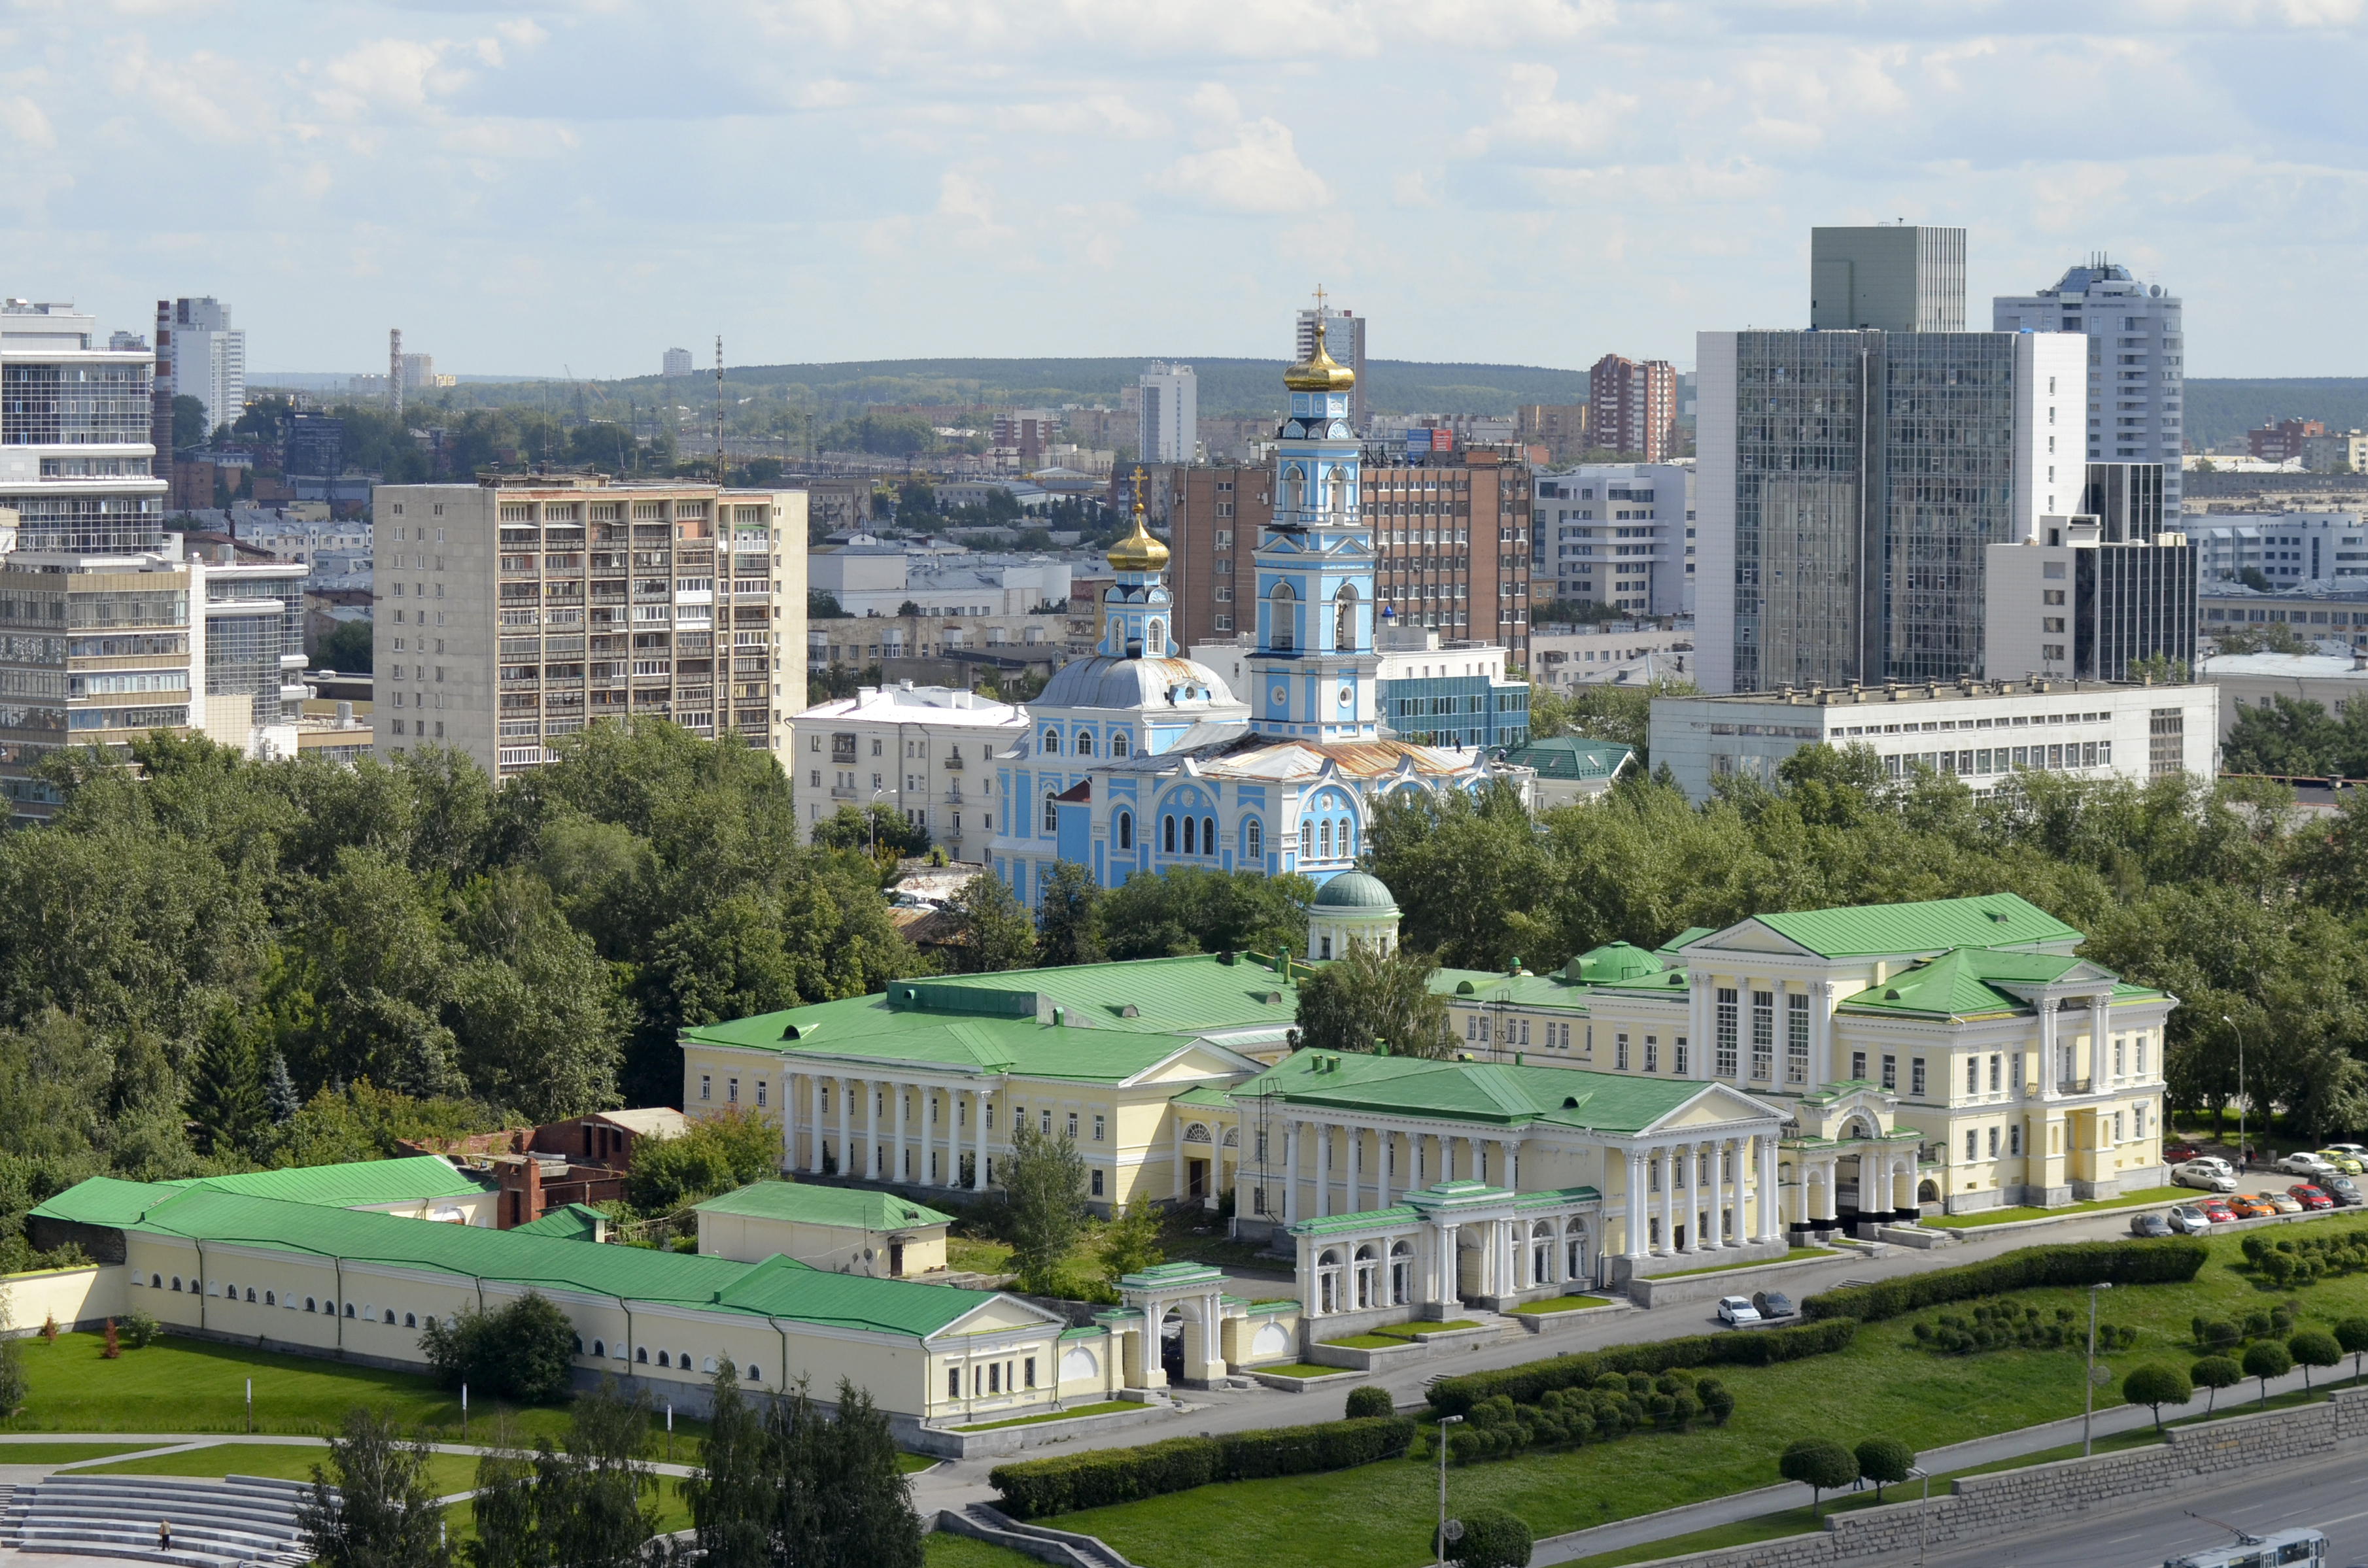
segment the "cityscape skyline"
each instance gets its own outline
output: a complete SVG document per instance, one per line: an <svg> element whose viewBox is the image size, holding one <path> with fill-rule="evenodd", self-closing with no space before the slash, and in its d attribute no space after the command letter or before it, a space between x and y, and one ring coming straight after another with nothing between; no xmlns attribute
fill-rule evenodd
<svg viewBox="0 0 2368 1568"><path fill-rule="evenodd" d="M2350 153L2320 105L2360 48L2347 8L2113 14L2082 33L2028 6L1866 16L1821 8L1354 7L1312 3L1277 17L1230 7L1090 17L998 6L921 23L903 7L509 15L365 5L206 16L131 7L95 32L80 15L19 11L0 31L32 66L0 84L0 119L25 153L4 231L25 261L10 294L72 301L111 325L137 331L165 292L233 301L253 340L249 373L367 371L397 324L458 374L649 375L666 347L723 332L731 359L748 364L968 354L1277 355L1285 342L1274 305L1316 275L1382 324L1374 358L1583 367L1608 351L1690 366L1694 331L1802 326L1811 226L1898 220L1968 230L1968 297L2030 294L2097 251L2181 295L2204 324L2189 358L2194 376L2336 374L2359 347L2350 321L2301 323L2303 290L2260 290L2260 279L2336 269L2358 240ZM94 125L67 60L101 37L136 90ZM113 170L142 167L154 199L121 204Z"/></svg>

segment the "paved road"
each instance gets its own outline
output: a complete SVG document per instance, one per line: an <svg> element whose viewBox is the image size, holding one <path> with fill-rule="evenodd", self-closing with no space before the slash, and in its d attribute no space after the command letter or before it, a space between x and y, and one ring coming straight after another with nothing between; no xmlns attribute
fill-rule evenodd
<svg viewBox="0 0 2368 1568"><path fill-rule="evenodd" d="M2021 1528L2009 1539L1975 1544L1953 1542L1926 1558L1926 1568L2151 1568L2176 1555L2234 1542L2231 1534L2191 1516L2199 1515L2255 1532L2305 1526L2326 1531L2330 1542L2328 1564L2354 1564L2368 1561L2368 1489L2362 1486L2362 1460L2352 1453L2300 1464L2258 1468L2169 1494L2157 1494L2123 1510L2090 1513ZM1859 1560L1869 1568L1903 1568L1918 1560L1910 1553Z"/></svg>
<svg viewBox="0 0 2368 1568"><path fill-rule="evenodd" d="M1436 1377L1512 1366L1565 1352L1721 1331L1710 1301L1644 1310L1626 1306L1554 1335L1522 1336L1406 1366L1385 1375L1356 1381L1387 1388L1402 1406L1420 1403L1424 1385ZM1341 1415L1345 1386L1292 1394L1276 1391L1185 1392L1182 1410L1169 1422L1131 1426L1024 1451L1020 1457L1092 1448L1130 1446L1179 1434L1242 1431L1336 1418ZM1962 1265L2034 1244L2127 1235L2129 1215L2109 1212L2000 1236L1973 1235L1961 1244L1925 1251L1894 1245L1880 1259L1850 1253L1830 1263L1790 1268L1774 1277L1774 1284L1797 1300L1852 1278L1870 1278ZM916 1504L926 1509L955 1508L995 1497L985 1477L1002 1458L946 1461L915 1479Z"/></svg>

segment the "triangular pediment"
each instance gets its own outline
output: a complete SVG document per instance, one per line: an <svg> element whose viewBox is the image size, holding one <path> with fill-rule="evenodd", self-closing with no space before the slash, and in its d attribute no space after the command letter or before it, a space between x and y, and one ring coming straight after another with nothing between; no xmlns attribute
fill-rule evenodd
<svg viewBox="0 0 2368 1568"><path fill-rule="evenodd" d="M1725 1084L1705 1084L1701 1091L1640 1130L1640 1135L1681 1129L1738 1122L1782 1120L1782 1112Z"/></svg>
<svg viewBox="0 0 2368 1568"><path fill-rule="evenodd" d="M1204 1039L1197 1039L1122 1081L1121 1087L1237 1079L1264 1071L1264 1063Z"/></svg>

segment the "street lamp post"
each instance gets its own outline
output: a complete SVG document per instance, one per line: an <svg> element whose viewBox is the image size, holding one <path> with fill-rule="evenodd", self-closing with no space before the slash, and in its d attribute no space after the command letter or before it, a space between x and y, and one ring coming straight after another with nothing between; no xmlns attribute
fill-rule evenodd
<svg viewBox="0 0 2368 1568"><path fill-rule="evenodd" d="M884 791L883 788L874 787L866 813L870 833L869 853L876 864L877 858L877 828L878 821L876 812L878 800Z"/></svg>
<svg viewBox="0 0 2368 1568"><path fill-rule="evenodd" d="M1459 1415L1447 1415L1440 1418L1437 1446L1439 1452L1439 1522L1437 1539L1439 1568L1444 1568L1447 1543L1446 1486L1447 1428L1452 1425L1463 1423L1463 1417Z"/></svg>
<svg viewBox="0 0 2368 1568"><path fill-rule="evenodd" d="M2095 1351L2099 1290L2112 1288L2110 1282L2090 1285L2090 1311L2087 1352L2087 1368L2084 1377L2084 1406L2083 1457L2089 1457L2091 1453L2091 1430L2093 1412L2093 1394L2096 1384Z"/></svg>
<svg viewBox="0 0 2368 1568"><path fill-rule="evenodd" d="M1920 1479L1923 1484L1918 1514L1918 1549L1917 1562L1919 1568L1925 1562L1927 1544L1930 1473L1920 1467L1911 1466L1907 1471L1908 1477Z"/></svg>
<svg viewBox="0 0 2368 1568"><path fill-rule="evenodd" d="M2241 1029L2227 1015L2222 1015L2222 1021L2228 1024L2237 1038L2239 1066L2239 1105L2240 1125L2239 1150L2239 1169L2246 1168L2248 1164L2247 1120L2247 1108L2243 1040Z"/></svg>

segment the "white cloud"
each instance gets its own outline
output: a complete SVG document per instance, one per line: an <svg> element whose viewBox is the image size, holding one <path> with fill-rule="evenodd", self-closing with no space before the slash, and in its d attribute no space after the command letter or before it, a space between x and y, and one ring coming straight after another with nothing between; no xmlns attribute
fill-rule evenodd
<svg viewBox="0 0 2368 1568"><path fill-rule="evenodd" d="M0 132L20 146L31 149L46 149L55 145L55 134L49 119L39 106L29 98L21 97L0 97Z"/></svg>
<svg viewBox="0 0 2368 1568"><path fill-rule="evenodd" d="M324 110L340 119L354 119L380 111L416 113L427 108L431 98L450 94L467 79L467 72L445 68L443 62L453 48L444 40L426 41L391 38L373 40L330 62L322 72L331 85L314 90L313 98Z"/></svg>
<svg viewBox="0 0 2368 1568"><path fill-rule="evenodd" d="M1194 198L1212 208L1249 214L1284 214L1326 205L1333 198L1329 187L1297 156L1291 130L1269 117L1237 125L1233 142L1212 151L1180 156L1161 173L1158 183L1164 188Z"/></svg>

